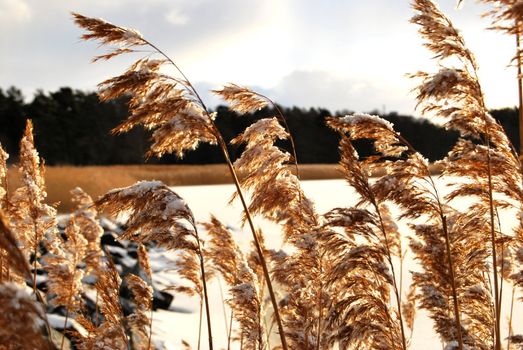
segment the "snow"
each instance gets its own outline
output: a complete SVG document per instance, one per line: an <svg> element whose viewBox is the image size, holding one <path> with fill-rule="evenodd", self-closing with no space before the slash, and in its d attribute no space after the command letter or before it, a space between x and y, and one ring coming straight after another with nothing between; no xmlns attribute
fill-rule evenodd
<svg viewBox="0 0 523 350"><path fill-rule="evenodd" d="M181 212L187 211L187 206L185 202L182 198L174 198L174 199L168 202L164 210L162 218L166 219L172 217Z"/></svg>
<svg viewBox="0 0 523 350"><path fill-rule="evenodd" d="M183 186L171 188L187 201L187 205L191 208L197 221L208 221L211 213L233 230L235 238L242 249L250 248L252 236L247 227L242 228L240 203L237 199L231 206L227 204L234 189L234 185L215 185L211 186ZM159 310L154 312L153 320L153 338L156 343L162 342L166 349L180 350L184 349L180 341L185 340L195 349L197 344L200 303L198 298L176 293L169 310ZM324 213L335 207L345 207L354 205L358 197L343 180L318 180L302 182L305 194L314 200L318 213ZM213 342L216 348L227 348L226 318L230 317L230 310L227 306L224 311L223 300L228 299L227 289L223 283L219 283L215 279L208 285L213 333ZM151 265L154 271L153 282L157 288L164 288L170 285L179 285L184 282L171 270L176 260L176 253L159 249L155 249L150 252ZM433 329L433 324L425 311L418 309L410 349L439 350L445 347L452 349L452 344L443 344ZM281 230L277 225L256 217L255 225L262 228L268 247L278 250L282 246ZM406 258L404 268L404 281L403 290L406 294L411 280L409 271L419 270L410 253ZM515 225L518 219L518 213L501 212L504 228L508 233L510 225ZM516 303L514 325L523 323L523 308L521 303ZM207 333L204 313L203 320L201 349L207 349ZM406 223L400 222L398 229L402 232L410 231ZM503 302L503 310L509 310L510 298L506 297ZM479 293L484 292L479 288L471 288L468 293ZM450 191L446 186L439 186L443 195ZM464 201L460 209L465 210L466 206L470 205L470 201ZM398 213L392 205L389 209L394 217ZM510 295L511 289L505 286L504 295ZM234 344L231 349L239 349L238 344ZM508 334L505 327L502 334ZM440 179L437 185L442 185ZM282 298L281 293L277 298ZM415 224L424 223L420 221Z"/></svg>
<svg viewBox="0 0 523 350"><path fill-rule="evenodd" d="M127 196L133 196L135 195L140 196L147 192L157 188L163 186L163 183L159 181L139 181L134 184L130 186L122 188L116 188L106 193L109 194L120 192L120 196L124 197Z"/></svg>
<svg viewBox="0 0 523 350"><path fill-rule="evenodd" d="M66 317L55 314L47 314L47 319L49 323L50 326L55 329L60 330L64 329L65 318ZM88 334L88 331L77 322L73 319L70 316L67 320L66 328L72 328L79 332L81 334L85 336L89 335Z"/></svg>
<svg viewBox="0 0 523 350"><path fill-rule="evenodd" d="M369 122L380 125L391 131L393 130L393 124L390 122L378 116L367 114L362 113L358 114L348 115L340 119L340 120L349 125L355 125L361 123L367 123Z"/></svg>

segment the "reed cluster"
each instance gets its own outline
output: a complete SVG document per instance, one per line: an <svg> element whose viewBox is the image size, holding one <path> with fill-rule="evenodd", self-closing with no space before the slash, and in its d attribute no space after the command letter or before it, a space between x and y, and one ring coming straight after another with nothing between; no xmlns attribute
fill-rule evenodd
<svg viewBox="0 0 523 350"><path fill-rule="evenodd" d="M78 187L72 194L77 209L70 215L64 235L59 234L54 206L46 204L45 170L34 144L30 121L21 142L20 165L23 186L9 194L6 154L0 147L0 349L63 349L68 338L77 349L154 349L152 319L153 277L146 247L154 246L177 252L179 259L175 270L186 283L170 287L174 293L184 293L200 299L200 332L205 314L208 338L183 347L242 349L402 349L411 348L417 309L428 313L444 349L523 349L523 329L512 323L513 305L521 300L523 279L523 170L521 162L500 124L489 114L478 77L478 64L459 32L432 0L412 0L413 20L436 61L436 72L415 72L418 107L425 116L443 119L446 128L460 132L459 140L440 165L443 179L453 179L447 195L422 155L385 120L376 115L358 114L328 118L327 124L339 134L340 169L355 194L355 205L318 213L314 204L301 187L298 162L292 135L278 106L266 96L232 83L214 92L241 115L268 107L275 116L256 121L231 142L244 148L240 157L232 161L213 114L178 65L138 31L74 13L74 22L86 31L82 39L95 40L111 49L93 61L129 54L143 55L123 73L99 84L101 100L129 96L130 117L112 130L117 134L141 126L153 131L148 157L173 153L180 157L203 142L220 147L236 189L232 199L242 203L242 218L252 235L251 250L240 249L232 232L217 218L195 218L187 202L160 181L142 181L128 187L111 190L95 201ZM99 241L103 231L98 221L102 214L125 221L120 238L138 243L139 271L122 277ZM209 306L208 285L215 278L228 286L226 305L231 310L226 344L217 344L211 334L217 332ZM519 37L523 8L518 0L482 1L491 5L494 27L518 38L516 65L520 66ZM254 215L272 221L280 227L283 244L280 250L267 249L263 232L253 222ZM47 309L61 307L65 330L70 319L83 326L83 332L64 332L58 339L46 316ZM133 313L125 314L119 300L123 283L132 292ZM361 158L354 145L361 139L372 142L376 154ZM86 313L85 288L96 292L96 316ZM509 229L500 219L500 210L519 215L518 226ZM404 261L408 254L418 262L406 289ZM39 290L37 280L40 272L45 272L49 280L46 290ZM472 199L468 208L457 204L464 199ZM510 309L503 308L503 298L510 298Z"/></svg>

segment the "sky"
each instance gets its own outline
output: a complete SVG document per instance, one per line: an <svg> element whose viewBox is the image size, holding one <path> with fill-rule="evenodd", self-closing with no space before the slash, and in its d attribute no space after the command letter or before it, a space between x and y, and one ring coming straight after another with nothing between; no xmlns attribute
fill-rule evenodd
<svg viewBox="0 0 523 350"><path fill-rule="evenodd" d="M415 108L414 82L405 75L420 70L436 71L437 67L430 54L423 46L415 25L408 22L413 13L408 0L115 0L0 0L0 89L14 85L21 89L28 101L38 89L53 91L63 86L94 92L98 83L123 71L132 63L132 58L119 58L109 62L90 63L91 58L106 51L93 42L84 42L79 39L82 32L71 20L70 11L93 17L100 17L115 24L137 29L149 40L173 58L201 93L208 105L213 106L221 102L207 91L231 82L245 85L265 94L284 106L313 107L364 112L375 110L419 115ZM480 68L480 77L489 108L511 107L517 104L517 87L514 69L508 66L515 50L515 39L493 31L488 31L489 20L480 16L487 8L470 0L459 10L455 0L440 0L439 5L461 31L469 47L476 55Z"/></svg>

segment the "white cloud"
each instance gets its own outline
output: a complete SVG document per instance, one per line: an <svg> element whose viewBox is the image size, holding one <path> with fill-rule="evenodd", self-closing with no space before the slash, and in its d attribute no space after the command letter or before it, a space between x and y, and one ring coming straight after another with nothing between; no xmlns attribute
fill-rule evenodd
<svg viewBox="0 0 523 350"><path fill-rule="evenodd" d="M399 82L394 85L385 84L371 80L357 79L341 76L335 72L324 71L302 70L297 70L286 76L274 88L268 89L267 93L278 103L288 106L313 107L328 107L332 112L347 109L359 112L368 112L374 110L380 110L406 112L412 113L414 109L414 96L409 95L409 90L405 82Z"/></svg>
<svg viewBox="0 0 523 350"><path fill-rule="evenodd" d="M0 3L0 22L4 25L12 23L26 23L32 19L32 11L28 4L23 0L2 0Z"/></svg>
<svg viewBox="0 0 523 350"><path fill-rule="evenodd" d="M189 15L185 14L178 9L171 9L166 15L166 20L170 23L176 26L183 26L187 24L189 20Z"/></svg>

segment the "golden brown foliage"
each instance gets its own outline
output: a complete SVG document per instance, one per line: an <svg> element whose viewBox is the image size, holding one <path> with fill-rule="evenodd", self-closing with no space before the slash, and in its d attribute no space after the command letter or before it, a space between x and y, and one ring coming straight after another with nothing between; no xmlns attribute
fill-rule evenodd
<svg viewBox="0 0 523 350"><path fill-rule="evenodd" d="M233 110L241 114L248 113L252 113L269 105L269 101L250 89L234 84L228 84L220 90L214 90L213 92L224 100L229 103L229 107Z"/></svg>
<svg viewBox="0 0 523 350"><path fill-rule="evenodd" d="M152 308L153 290L143 279L135 275L131 274L126 277L127 284L133 296L133 302L135 306L135 312L126 317L128 325L131 329L132 334L133 348L141 350L148 350L152 348L149 340L150 329L151 325L150 312Z"/></svg>
<svg viewBox="0 0 523 350"><path fill-rule="evenodd" d="M8 271L11 270L24 278L28 278L30 275L30 270L26 259L22 252L17 245L17 241L14 234L10 228L2 211L0 209L0 251L4 255L2 256L3 262L1 273L0 283L4 282L4 273L5 275L5 280L9 280L9 275Z"/></svg>
<svg viewBox="0 0 523 350"><path fill-rule="evenodd" d="M125 324L125 319L120 301L120 291L121 279L115 265L109 260L108 268L100 277L96 284L96 288L102 301L100 309L104 317L104 321L99 326L95 326L91 321L83 317L77 317L76 319L88 332L88 336L79 335L77 345L79 349L84 350L123 349L128 349L129 340L126 333Z"/></svg>
<svg viewBox="0 0 523 350"><path fill-rule="evenodd" d="M226 282L230 287L231 299L227 301L232 310L234 318L239 325L240 329L239 339L242 339L242 348L252 350L263 349L265 336L262 321L263 317L261 292L257 276L250 267L243 253L236 244L231 232L216 218L212 217L210 222L204 223L204 226L210 236L209 245L206 251L214 266L219 271Z"/></svg>
<svg viewBox="0 0 523 350"><path fill-rule="evenodd" d="M52 297L51 302L56 306L65 306L68 312L74 313L79 311L82 305L82 279L85 272L77 267L84 259L88 242L80 232L80 228L72 216L65 230L66 242L60 242L59 247L57 252L49 254L43 257L49 280L48 285L48 292Z"/></svg>
<svg viewBox="0 0 523 350"><path fill-rule="evenodd" d="M36 303L34 299L17 285L8 283L0 284L0 345L7 345L9 349L43 350L52 349L49 340L45 337L43 332L44 326L44 313L40 304Z"/></svg>

